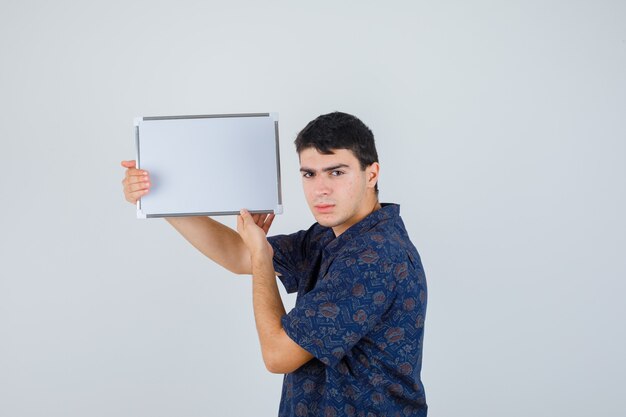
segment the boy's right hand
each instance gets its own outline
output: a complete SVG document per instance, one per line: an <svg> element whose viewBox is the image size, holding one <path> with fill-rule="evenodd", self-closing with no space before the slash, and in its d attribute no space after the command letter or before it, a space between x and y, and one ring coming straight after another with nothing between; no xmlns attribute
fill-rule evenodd
<svg viewBox="0 0 626 417"><path fill-rule="evenodd" d="M137 169L135 160L121 161L122 167L126 168L125 178L122 181L124 191L125 199L132 204L136 204L137 200L147 193L148 193L150 185L149 177L147 171L143 170Z"/></svg>

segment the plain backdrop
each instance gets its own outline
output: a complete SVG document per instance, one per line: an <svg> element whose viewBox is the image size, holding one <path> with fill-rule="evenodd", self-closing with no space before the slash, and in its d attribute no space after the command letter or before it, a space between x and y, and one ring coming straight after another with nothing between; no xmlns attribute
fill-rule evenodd
<svg viewBox="0 0 626 417"><path fill-rule="evenodd" d="M423 375L431 417L623 416L626 381L626 283L626 4L623 0L399 1L0 1L0 417L169 416L276 416L283 376L269 374L263 366L253 320L250 277L232 275L198 253L162 219L136 220L134 207L123 200L121 160L134 158L133 117L143 116L279 111L285 213L274 222L273 234L308 228L313 221L302 194L293 138L310 119L336 109L354 114L370 126L376 137L381 166L381 201L401 203L401 214L423 261L429 285ZM238 175L236 166L221 175ZM219 219L234 226L234 217ZM285 296L288 310L295 299Z"/></svg>

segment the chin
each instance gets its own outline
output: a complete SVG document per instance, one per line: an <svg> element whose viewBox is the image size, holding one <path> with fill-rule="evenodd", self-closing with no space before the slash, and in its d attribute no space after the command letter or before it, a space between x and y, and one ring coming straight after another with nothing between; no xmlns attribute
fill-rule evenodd
<svg viewBox="0 0 626 417"><path fill-rule="evenodd" d="M322 226L332 228L337 226L343 223L343 222L335 218L330 218L321 216L316 218L316 221Z"/></svg>
<svg viewBox="0 0 626 417"><path fill-rule="evenodd" d="M332 227L335 225L333 219L323 215L316 215L318 216L314 216L316 221L321 225L325 227Z"/></svg>
<svg viewBox="0 0 626 417"><path fill-rule="evenodd" d="M327 219L324 219L317 217L315 218L318 224L325 227L332 227L332 222Z"/></svg>

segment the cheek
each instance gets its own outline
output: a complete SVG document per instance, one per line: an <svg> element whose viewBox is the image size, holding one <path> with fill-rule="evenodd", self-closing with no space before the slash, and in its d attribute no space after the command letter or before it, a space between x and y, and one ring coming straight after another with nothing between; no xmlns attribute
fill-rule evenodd
<svg viewBox="0 0 626 417"><path fill-rule="evenodd" d="M360 193L361 185L357 178L349 178L343 185L343 194L346 196L353 197L359 194Z"/></svg>
<svg viewBox="0 0 626 417"><path fill-rule="evenodd" d="M345 189L344 187L344 192L346 196L349 196L352 200L352 197L354 197L356 193L355 186L355 182L352 180L347 183Z"/></svg>
<svg viewBox="0 0 626 417"><path fill-rule="evenodd" d="M313 198L313 190L311 186L307 183L303 181L302 185L303 187L303 191L306 199L308 203L311 203Z"/></svg>

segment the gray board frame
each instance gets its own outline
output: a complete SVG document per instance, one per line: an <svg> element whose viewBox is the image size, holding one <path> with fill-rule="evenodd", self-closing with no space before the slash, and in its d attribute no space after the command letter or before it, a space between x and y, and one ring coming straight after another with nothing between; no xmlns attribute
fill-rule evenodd
<svg viewBox="0 0 626 417"><path fill-rule="evenodd" d="M134 123L135 141L137 168L141 170L140 133L140 122L145 121L171 120L190 119L223 118L264 117L268 117L273 118L274 126L276 164L277 184L277 205L275 209L271 210L248 210L253 214L282 214L283 210L282 193L282 186L280 162L279 133L279 118L277 112L269 112L265 113L241 113L219 114L197 115L157 116L147 116L135 118ZM136 203L137 211L137 218L141 219L152 218L199 216L215 216L238 215L240 211L220 211L198 212L179 212L157 213L144 213L142 207L141 198Z"/></svg>

